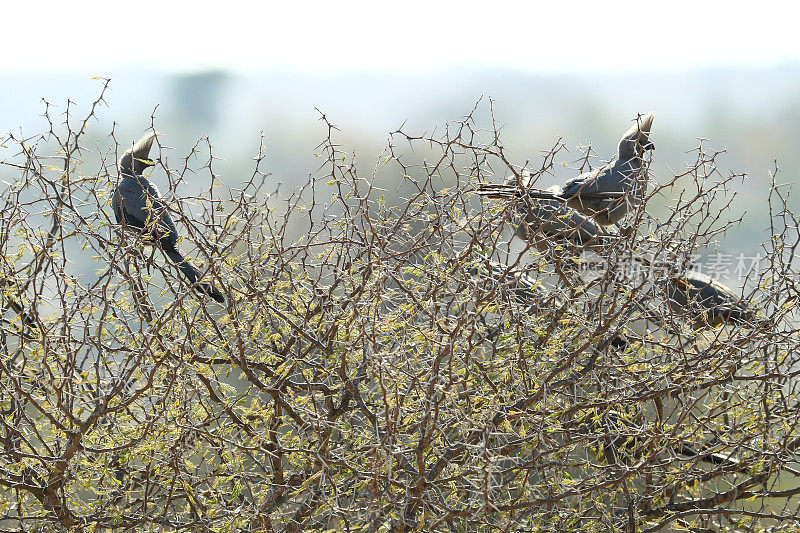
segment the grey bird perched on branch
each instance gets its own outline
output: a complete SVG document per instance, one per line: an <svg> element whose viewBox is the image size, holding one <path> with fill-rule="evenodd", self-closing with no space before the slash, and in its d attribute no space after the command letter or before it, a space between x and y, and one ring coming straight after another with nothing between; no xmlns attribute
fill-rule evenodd
<svg viewBox="0 0 800 533"><path fill-rule="evenodd" d="M523 191L516 187L511 188L506 185L482 185L477 193L491 197L527 196L531 198L552 199L562 202L603 226L615 224L642 201L645 192L647 177L643 162L644 151L656 149L649 136L654 116L653 112L637 117L636 123L624 133L619 143L617 159L602 167L580 175L567 181L562 189L544 191L532 189Z"/></svg>
<svg viewBox="0 0 800 533"><path fill-rule="evenodd" d="M148 133L135 143L133 147L125 152L119 162L120 182L113 195L112 206L117 222L126 229L142 234L146 242L159 247L170 260L177 265L182 273L198 292L208 295L220 304L226 300L221 292L210 283L198 281L202 276L197 268L184 258L177 248L178 234L174 223L162 202L162 197L156 186L141 174L147 169L156 164L148 158L156 133Z"/></svg>
<svg viewBox="0 0 800 533"><path fill-rule="evenodd" d="M526 190L531 178L529 171L524 170L521 177L522 187L517 186L516 178L512 177L503 184L487 184L480 187L479 194L495 199L513 199L515 203L510 211L511 221L515 224L517 236L542 250L547 248L548 242L556 244L568 244L578 249L604 244L597 225L577 211L566 206L562 200L554 199L555 190L546 198L525 196L521 193Z"/></svg>
<svg viewBox="0 0 800 533"><path fill-rule="evenodd" d="M750 306L728 287L716 280L699 272L689 271L680 274L675 274L670 277L667 286L667 302L672 312L687 317L693 329L697 330L727 324L735 324L756 327L767 325L768 321L758 318L755 310Z"/></svg>

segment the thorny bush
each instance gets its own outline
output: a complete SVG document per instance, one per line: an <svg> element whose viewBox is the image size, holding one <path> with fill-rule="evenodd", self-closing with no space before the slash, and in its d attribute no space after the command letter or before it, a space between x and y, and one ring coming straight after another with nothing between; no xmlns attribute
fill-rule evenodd
<svg viewBox="0 0 800 533"><path fill-rule="evenodd" d="M516 161L504 150L490 101L432 136L394 132L382 157L368 175L336 140L336 128L322 115L328 135L318 148L319 172L296 191L271 190L266 151L258 153L252 174L242 185L224 185L214 171L211 143L204 137L178 166L171 168L157 138L151 179L167 190L169 210L184 238L180 244L228 299L222 306L194 293L169 261L115 224L109 198L119 178L115 162L133 139L88 139L86 131L106 92L80 117L71 102L61 115L46 107L49 130L34 136L7 135L3 141L0 253L4 310L0 332L0 523L4 529L291 531L304 529L420 531L528 530L547 531L666 530L679 527L766 529L784 521L797 525L800 430L796 263L799 223L775 177L766 193L772 228L763 248L769 262L747 278L743 295L769 325L741 324L694 330L664 299L669 270L738 225L727 190L739 177L718 170L719 153L698 145L692 165L667 177L652 170L647 199L601 249L581 258L552 242L542 251L513 240L507 205L477 198L476 185L529 171L534 181L552 172L565 146L559 142L535 162ZM175 189L190 177L207 176L206 195L180 198ZM597 162L589 149L578 165L584 170Z"/></svg>

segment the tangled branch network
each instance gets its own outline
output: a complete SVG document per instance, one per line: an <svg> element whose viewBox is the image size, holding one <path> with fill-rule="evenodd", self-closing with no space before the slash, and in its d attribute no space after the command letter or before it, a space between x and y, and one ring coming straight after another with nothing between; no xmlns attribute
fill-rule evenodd
<svg viewBox="0 0 800 533"><path fill-rule="evenodd" d="M0 526L3 530L424 531L761 531L798 522L800 413L797 288L798 215L791 207L789 191L772 171L762 194L770 216L762 250L766 262L733 284L702 273L692 256L737 233L741 222L729 193L744 176L720 171L724 155L700 142L684 170L664 170L652 160L658 139L653 113L638 115L627 127L610 162L599 161L590 147L566 172L560 162L568 151L560 140L537 161L516 161L504 146L492 102L479 102L468 115L430 134L393 131L382 157L367 172L337 140L337 128L321 113L324 139L315 151L320 167L305 183L285 189L268 173L269 153L262 145L246 178L219 175L212 141L203 136L177 163L155 121L141 138L89 137L106 88L86 111L69 102L59 115L48 102L41 134L4 136L0 156L4 183L0 241Z"/></svg>

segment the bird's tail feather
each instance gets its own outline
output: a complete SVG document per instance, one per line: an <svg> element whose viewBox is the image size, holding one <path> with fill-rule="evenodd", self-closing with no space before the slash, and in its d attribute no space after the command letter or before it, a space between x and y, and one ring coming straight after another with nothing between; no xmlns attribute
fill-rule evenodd
<svg viewBox="0 0 800 533"><path fill-rule="evenodd" d="M39 328L32 314L26 310L24 306L19 302L14 299L9 297L5 300L10 308L21 317L22 321L28 326L34 328Z"/></svg>
<svg viewBox="0 0 800 533"><path fill-rule="evenodd" d="M9 308L10 308L21 317L23 323L30 327L34 328L38 328L35 318L32 313L25 309L25 306L13 295L6 293L4 298ZM9 285L9 281L4 278L0 278L0 289ZM0 299L3 296L2 291L0 291Z"/></svg>
<svg viewBox="0 0 800 533"><path fill-rule="evenodd" d="M218 303L224 303L225 299L221 292L209 282L197 282L202 274L188 261L187 261L177 249L164 249L165 253L172 262L176 264L182 273L198 292L208 295Z"/></svg>
<svg viewBox="0 0 800 533"><path fill-rule="evenodd" d="M522 189L515 185L497 184L481 184L476 192L480 195L495 199L500 199L517 197L521 197L523 193ZM529 198L544 199L563 199L560 195L554 192L534 189L528 189L524 191Z"/></svg>
<svg viewBox="0 0 800 533"><path fill-rule="evenodd" d="M685 443L679 445L678 451L683 455L690 457L699 457L701 461L715 465L730 466L738 466L740 461L732 457L719 453L710 453L704 448L700 451Z"/></svg>

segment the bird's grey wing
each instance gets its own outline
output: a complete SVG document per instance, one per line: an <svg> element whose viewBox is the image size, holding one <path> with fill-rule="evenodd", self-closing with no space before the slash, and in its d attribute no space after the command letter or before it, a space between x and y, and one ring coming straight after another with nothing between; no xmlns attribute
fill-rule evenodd
<svg viewBox="0 0 800 533"><path fill-rule="evenodd" d="M158 217L157 221L151 220L148 222L154 227L154 231L164 248L174 248L177 242L178 233L176 227L163 202L163 198L155 185L148 180L146 184L147 188L147 196L146 201L149 201L151 208L148 215Z"/></svg>
<svg viewBox="0 0 800 533"><path fill-rule="evenodd" d="M568 205L586 215L594 218L601 224L607 225L615 222L624 217L631 207L637 205L641 199L641 192L643 188L637 178L637 173L630 161L621 162L617 161L612 165L604 167L593 172L579 176L569 181L562 192L562 196L568 200Z"/></svg>
<svg viewBox="0 0 800 533"><path fill-rule="evenodd" d="M124 223L138 229L144 229L147 222L147 204L143 187L138 183L133 180L123 179L118 188L113 199L115 215L120 223Z"/></svg>
<svg viewBox="0 0 800 533"><path fill-rule="evenodd" d="M736 294L733 290L728 287L720 282L712 278L711 277L707 285L709 288L713 289L714 293L727 300L736 301L740 300L740 296Z"/></svg>
<svg viewBox="0 0 800 533"><path fill-rule="evenodd" d="M752 310L735 292L723 284L706 275L696 272L688 272L672 279L670 290L668 295L670 307L679 312L686 310L694 314L704 314L708 316L709 323L725 322L729 320L738 321L752 321L755 315Z"/></svg>
<svg viewBox="0 0 800 533"><path fill-rule="evenodd" d="M739 300L738 296L729 288L723 284L704 274L697 272L688 272L678 278L678 283L683 282L686 291L692 299L695 299L707 305L719 305L729 302L734 302Z"/></svg>
<svg viewBox="0 0 800 533"><path fill-rule="evenodd" d="M114 191L112 195L112 209L117 223L122 225L124 218L124 214L122 210L121 193L118 186Z"/></svg>
<svg viewBox="0 0 800 533"><path fill-rule="evenodd" d="M562 196L569 198L581 193L585 187L595 180L595 179L599 171L593 171L591 172L583 173L576 177L567 180L564 185L561 192Z"/></svg>
<svg viewBox="0 0 800 533"><path fill-rule="evenodd" d="M700 299L713 305L719 312L724 313L734 320L750 320L754 316L751 310L743 299L730 288L713 278L709 278L708 282L700 289Z"/></svg>
<svg viewBox="0 0 800 533"><path fill-rule="evenodd" d="M130 178L123 180L119 188L119 196L121 200L125 222L130 225L139 229L149 229L155 238L162 242L162 246L172 247L177 240L177 232L176 227L165 207L157 187L147 180Z"/></svg>
<svg viewBox="0 0 800 533"><path fill-rule="evenodd" d="M631 187L634 171L627 162L615 162L614 164L603 167L594 171L582 174L567 181L563 187L561 195L565 198L571 198L577 196L584 198L613 199L623 196Z"/></svg>
<svg viewBox="0 0 800 533"><path fill-rule="evenodd" d="M533 200L529 202L519 202L514 219L518 226L517 233L526 240L538 242L548 238L562 239L580 245L585 245L598 238L599 230L593 222L574 210L564 206L563 202L556 200Z"/></svg>

